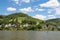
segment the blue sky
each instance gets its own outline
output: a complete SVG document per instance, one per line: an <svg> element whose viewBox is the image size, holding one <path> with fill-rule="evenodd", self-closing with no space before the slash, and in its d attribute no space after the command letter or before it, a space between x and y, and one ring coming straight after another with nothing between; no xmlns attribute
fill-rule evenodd
<svg viewBox="0 0 60 40"><path fill-rule="evenodd" d="M3 15L7 15L17 12L23 12L35 18L44 20L56 18L60 18L60 1L58 0L0 0L0 14Z"/></svg>

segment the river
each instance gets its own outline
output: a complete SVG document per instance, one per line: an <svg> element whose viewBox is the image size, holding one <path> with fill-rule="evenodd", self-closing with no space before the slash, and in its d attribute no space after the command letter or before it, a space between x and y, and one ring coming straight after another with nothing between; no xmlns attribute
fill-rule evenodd
<svg viewBox="0 0 60 40"><path fill-rule="evenodd" d="M0 31L0 40L60 40L60 32L58 31L47 31L49 32L45 31Z"/></svg>

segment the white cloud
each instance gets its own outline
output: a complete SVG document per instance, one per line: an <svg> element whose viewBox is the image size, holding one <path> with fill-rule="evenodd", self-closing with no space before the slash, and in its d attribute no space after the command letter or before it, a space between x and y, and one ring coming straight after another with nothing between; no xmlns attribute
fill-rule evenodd
<svg viewBox="0 0 60 40"><path fill-rule="evenodd" d="M45 20L46 18L46 16L38 14L37 14L34 16L33 17L38 19Z"/></svg>
<svg viewBox="0 0 60 40"><path fill-rule="evenodd" d="M32 2L36 2L40 0L31 0Z"/></svg>
<svg viewBox="0 0 60 40"><path fill-rule="evenodd" d="M17 4L19 4L19 0L11 0Z"/></svg>
<svg viewBox="0 0 60 40"><path fill-rule="evenodd" d="M10 7L9 8L8 6L7 11L16 11L16 8Z"/></svg>
<svg viewBox="0 0 60 40"><path fill-rule="evenodd" d="M19 9L20 11L25 13L29 12L33 12L34 10L30 7L26 8Z"/></svg>
<svg viewBox="0 0 60 40"><path fill-rule="evenodd" d="M53 19L57 17L54 15L48 15L48 19Z"/></svg>
<svg viewBox="0 0 60 40"><path fill-rule="evenodd" d="M45 9L40 8L36 8L36 11L45 11Z"/></svg>
<svg viewBox="0 0 60 40"><path fill-rule="evenodd" d="M60 15L60 2L59 4L58 0L50 0L47 2L39 5L42 7L47 7L51 8L55 10L57 15ZM50 13L50 12L49 11L49 13Z"/></svg>
<svg viewBox="0 0 60 40"><path fill-rule="evenodd" d="M11 0L17 4L21 4L22 2L29 3L31 1L29 0Z"/></svg>
<svg viewBox="0 0 60 40"><path fill-rule="evenodd" d="M60 15L60 8L55 8L56 12L56 15Z"/></svg>
<svg viewBox="0 0 60 40"><path fill-rule="evenodd" d="M54 8L60 6L60 2L59 4L58 0L50 0L47 2L39 5L42 7L49 7Z"/></svg>
<svg viewBox="0 0 60 40"><path fill-rule="evenodd" d="M51 14L51 11L48 11L49 14Z"/></svg>
<svg viewBox="0 0 60 40"><path fill-rule="evenodd" d="M22 0L22 2L29 3L31 1L29 0Z"/></svg>
<svg viewBox="0 0 60 40"><path fill-rule="evenodd" d="M51 14L53 11L53 9L48 9L48 14Z"/></svg>

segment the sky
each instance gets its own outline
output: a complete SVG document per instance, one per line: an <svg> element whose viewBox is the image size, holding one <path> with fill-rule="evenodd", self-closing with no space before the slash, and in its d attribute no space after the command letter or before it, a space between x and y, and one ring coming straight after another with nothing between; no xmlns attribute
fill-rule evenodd
<svg viewBox="0 0 60 40"><path fill-rule="evenodd" d="M22 12L29 15L29 16L33 16L31 17L39 19L44 20L57 18L60 18L60 0L0 0L0 15L7 15L17 12Z"/></svg>

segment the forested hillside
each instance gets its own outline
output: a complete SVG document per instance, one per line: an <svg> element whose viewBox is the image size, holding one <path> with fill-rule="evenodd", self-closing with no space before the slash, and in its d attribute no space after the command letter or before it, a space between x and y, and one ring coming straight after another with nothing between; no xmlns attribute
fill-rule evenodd
<svg viewBox="0 0 60 40"><path fill-rule="evenodd" d="M41 30L39 31L48 30L52 31L55 30L60 30L60 18L52 19L46 20L42 20L34 18L24 13L20 13L22 12L18 13L14 13L9 15L0 15L0 30Z"/></svg>

